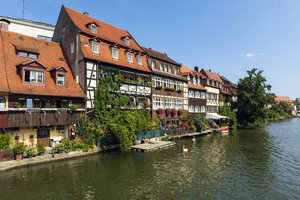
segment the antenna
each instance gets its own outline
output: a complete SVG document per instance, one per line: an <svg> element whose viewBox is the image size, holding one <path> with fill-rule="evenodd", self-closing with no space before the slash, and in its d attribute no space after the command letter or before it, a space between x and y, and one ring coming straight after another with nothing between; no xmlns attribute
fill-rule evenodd
<svg viewBox="0 0 300 200"><path fill-rule="evenodd" d="M24 5L25 1L26 0L23 0L23 7L22 8L23 18L24 20L25 9Z"/></svg>

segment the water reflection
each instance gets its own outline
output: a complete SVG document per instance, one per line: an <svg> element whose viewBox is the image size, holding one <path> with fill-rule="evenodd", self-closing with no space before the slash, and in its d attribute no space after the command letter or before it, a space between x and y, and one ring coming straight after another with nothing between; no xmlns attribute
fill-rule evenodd
<svg viewBox="0 0 300 200"><path fill-rule="evenodd" d="M253 130L238 130L225 137L220 136L198 137L195 142L190 139L181 139L175 147L151 153L140 153L136 152L124 153L115 152L89 157L38 166L27 169L19 169L0 174L0 191L1 199L299 199L300 167L300 137L298 133L300 126L300 119L295 119L288 121L271 124L267 127ZM183 153L183 146L187 147L189 152Z"/></svg>

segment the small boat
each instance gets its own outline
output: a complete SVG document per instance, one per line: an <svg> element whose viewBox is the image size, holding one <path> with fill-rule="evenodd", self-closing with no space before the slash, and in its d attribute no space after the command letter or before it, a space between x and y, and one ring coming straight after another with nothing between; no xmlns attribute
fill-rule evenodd
<svg viewBox="0 0 300 200"><path fill-rule="evenodd" d="M229 128L222 128L214 131L217 133L223 135L227 135L229 132Z"/></svg>

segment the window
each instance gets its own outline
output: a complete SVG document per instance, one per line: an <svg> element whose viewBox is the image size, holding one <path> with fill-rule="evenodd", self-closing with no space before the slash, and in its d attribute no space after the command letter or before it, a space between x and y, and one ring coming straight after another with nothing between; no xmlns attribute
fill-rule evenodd
<svg viewBox="0 0 300 200"><path fill-rule="evenodd" d="M160 69L158 70L163 71L163 67L164 68L162 63L160 63Z"/></svg>
<svg viewBox="0 0 300 200"><path fill-rule="evenodd" d="M43 83L43 79L44 73L39 71L33 71L25 70L25 80L26 82L30 82Z"/></svg>
<svg viewBox="0 0 300 200"><path fill-rule="evenodd" d="M74 42L71 42L71 54L75 53L75 46Z"/></svg>
<svg viewBox="0 0 300 200"><path fill-rule="evenodd" d="M27 98L26 101L26 107L28 108L32 108L33 106L33 99L29 98Z"/></svg>
<svg viewBox="0 0 300 200"><path fill-rule="evenodd" d="M137 60L139 65L143 65L142 62L142 56L137 56Z"/></svg>
<svg viewBox="0 0 300 200"><path fill-rule="evenodd" d="M213 79L212 82L212 86L215 86L215 83Z"/></svg>
<svg viewBox="0 0 300 200"><path fill-rule="evenodd" d="M5 108L6 103L6 99L4 97L0 96L0 108Z"/></svg>
<svg viewBox="0 0 300 200"><path fill-rule="evenodd" d="M47 36L38 35L38 36L39 39L43 39L48 41L52 41L52 38Z"/></svg>
<svg viewBox="0 0 300 200"><path fill-rule="evenodd" d="M114 59L118 59L119 58L118 55L118 49L116 48L112 48L112 55Z"/></svg>
<svg viewBox="0 0 300 200"><path fill-rule="evenodd" d="M40 100L41 99L34 99L33 102L33 107L36 108L40 108L41 103Z"/></svg>
<svg viewBox="0 0 300 200"><path fill-rule="evenodd" d="M196 91L195 94L195 98L198 98L199 100L200 96L200 92Z"/></svg>
<svg viewBox="0 0 300 200"><path fill-rule="evenodd" d="M154 110L162 108L160 109L163 109L163 99L161 98L153 98L153 108Z"/></svg>
<svg viewBox="0 0 300 200"><path fill-rule="evenodd" d="M153 70L154 69L156 68L156 63L153 59L151 62L151 66Z"/></svg>
<svg viewBox="0 0 300 200"><path fill-rule="evenodd" d="M164 85L165 87L174 88L174 84L172 80L167 79L164 81Z"/></svg>
<svg viewBox="0 0 300 200"><path fill-rule="evenodd" d="M194 98L194 92L190 90L189 93L189 98Z"/></svg>
<svg viewBox="0 0 300 200"><path fill-rule="evenodd" d="M167 72L168 70L168 68L166 64L164 66L164 71Z"/></svg>
<svg viewBox="0 0 300 200"><path fill-rule="evenodd" d="M189 75L187 76L188 84L190 84L190 76Z"/></svg>
<svg viewBox="0 0 300 200"><path fill-rule="evenodd" d="M210 85L210 81L211 80L207 79L207 85Z"/></svg>
<svg viewBox="0 0 300 200"><path fill-rule="evenodd" d="M163 84L163 79L158 77L154 77L152 78L153 82L152 80L153 84L153 87L162 86Z"/></svg>
<svg viewBox="0 0 300 200"><path fill-rule="evenodd" d="M195 107L195 113L199 113L200 112L200 108L197 104Z"/></svg>
<svg viewBox="0 0 300 200"><path fill-rule="evenodd" d="M205 92L201 92L200 95L200 99L205 99Z"/></svg>
<svg viewBox="0 0 300 200"><path fill-rule="evenodd" d="M61 74L58 74L57 77L57 85L61 85L64 86L65 84L65 75Z"/></svg>
<svg viewBox="0 0 300 200"><path fill-rule="evenodd" d="M133 63L132 54L133 53L127 53L127 58L129 63Z"/></svg>
<svg viewBox="0 0 300 200"><path fill-rule="evenodd" d="M165 106L166 110L167 108L171 109L174 108L174 100L172 99L165 99Z"/></svg>
<svg viewBox="0 0 300 200"><path fill-rule="evenodd" d="M168 73L172 73L172 67L170 66L168 66Z"/></svg>
<svg viewBox="0 0 300 200"><path fill-rule="evenodd" d="M129 38L125 38L125 43L128 45L130 45L130 41Z"/></svg>
<svg viewBox="0 0 300 200"><path fill-rule="evenodd" d="M210 99L210 93L206 93L206 99Z"/></svg>
<svg viewBox="0 0 300 200"><path fill-rule="evenodd" d="M219 87L219 83L217 81L216 83L216 87Z"/></svg>
<svg viewBox="0 0 300 200"><path fill-rule="evenodd" d="M93 33L97 33L97 27L95 25L91 25L91 32Z"/></svg>
<svg viewBox="0 0 300 200"><path fill-rule="evenodd" d="M196 77L194 75L193 80L193 84L196 85Z"/></svg>
<svg viewBox="0 0 300 200"><path fill-rule="evenodd" d="M189 105L189 112L192 113L194 112L194 106L193 105Z"/></svg>
<svg viewBox="0 0 300 200"><path fill-rule="evenodd" d="M205 113L205 109L206 111L205 107L206 106L201 106L201 113Z"/></svg>
<svg viewBox="0 0 300 200"><path fill-rule="evenodd" d="M201 85L200 82L200 77L198 77L197 82L199 86Z"/></svg>
<svg viewBox="0 0 300 200"><path fill-rule="evenodd" d="M38 55L34 53L25 52L23 51L19 51L18 53L19 57L23 57L27 58L36 59L38 58Z"/></svg>
<svg viewBox="0 0 300 200"><path fill-rule="evenodd" d="M95 42L92 42L92 52L95 53L99 53L99 44Z"/></svg>
<svg viewBox="0 0 300 200"><path fill-rule="evenodd" d="M174 83L176 91L177 90L183 89L182 88L182 82L175 81Z"/></svg>
<svg viewBox="0 0 300 200"><path fill-rule="evenodd" d="M175 109L183 109L183 100L176 100L175 103Z"/></svg>

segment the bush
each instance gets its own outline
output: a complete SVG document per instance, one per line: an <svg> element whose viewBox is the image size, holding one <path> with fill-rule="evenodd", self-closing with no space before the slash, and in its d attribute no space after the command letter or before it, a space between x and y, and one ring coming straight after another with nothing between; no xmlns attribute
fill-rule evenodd
<svg viewBox="0 0 300 200"><path fill-rule="evenodd" d="M43 142L39 142L37 145L37 152L40 153L44 153L46 151L45 147L45 143Z"/></svg>
<svg viewBox="0 0 300 200"><path fill-rule="evenodd" d="M170 136L165 136L160 139L163 141L168 141L172 140L172 137Z"/></svg>
<svg viewBox="0 0 300 200"><path fill-rule="evenodd" d="M10 147L11 141L11 137L9 135L5 134L4 135L0 135L0 150L7 149L11 148Z"/></svg>
<svg viewBox="0 0 300 200"><path fill-rule="evenodd" d="M52 149L52 153L57 153L59 151L64 151L65 149L63 144L58 144L57 146Z"/></svg>
<svg viewBox="0 0 300 200"><path fill-rule="evenodd" d="M197 130L197 129L195 125L191 125L190 127L195 133Z"/></svg>
<svg viewBox="0 0 300 200"><path fill-rule="evenodd" d="M37 152L35 148L29 148L26 150L25 151L27 155L28 156L33 155L31 156L36 156L37 154Z"/></svg>
<svg viewBox="0 0 300 200"><path fill-rule="evenodd" d="M23 154L25 151L25 146L23 144L19 143L20 144L15 144L13 148L14 150L14 154Z"/></svg>
<svg viewBox="0 0 300 200"><path fill-rule="evenodd" d="M69 109L74 112L75 111L78 109L78 106L73 104L69 106Z"/></svg>

